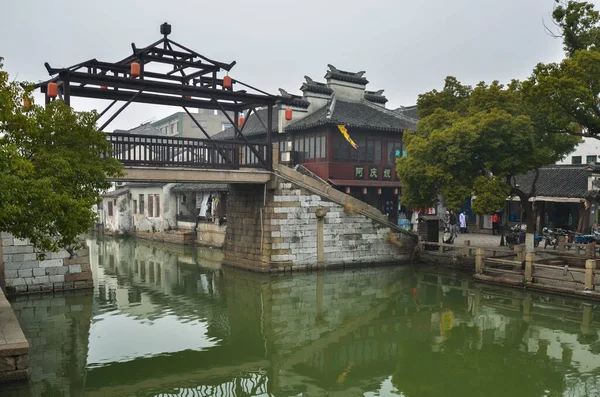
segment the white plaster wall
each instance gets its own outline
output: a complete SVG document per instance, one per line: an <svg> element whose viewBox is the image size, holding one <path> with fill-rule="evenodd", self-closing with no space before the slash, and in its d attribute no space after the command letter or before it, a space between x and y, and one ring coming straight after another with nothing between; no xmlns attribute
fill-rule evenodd
<svg viewBox="0 0 600 397"><path fill-rule="evenodd" d="M334 80L330 79L328 82L329 87L334 90L335 96L338 100L342 100L356 102L360 102L364 97L365 86L351 83Z"/></svg>
<svg viewBox="0 0 600 397"><path fill-rule="evenodd" d="M596 156L600 155L600 140L589 138L584 138L581 143L577 145L574 151L568 155L562 160L557 163L558 164L566 165L567 164L572 164L572 156L582 156L582 164L586 164L586 156L590 155L594 155ZM596 161L600 161L597 157Z"/></svg>

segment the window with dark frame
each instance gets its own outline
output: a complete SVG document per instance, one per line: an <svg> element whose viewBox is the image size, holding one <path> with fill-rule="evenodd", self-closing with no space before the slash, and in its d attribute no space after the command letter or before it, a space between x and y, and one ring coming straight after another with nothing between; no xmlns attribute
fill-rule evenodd
<svg viewBox="0 0 600 397"><path fill-rule="evenodd" d="M113 204L112 200L108 202L108 216L111 217L113 216Z"/></svg>
<svg viewBox="0 0 600 397"><path fill-rule="evenodd" d="M595 164L597 160L597 156L595 155L589 155L587 156L586 157L586 164Z"/></svg>
<svg viewBox="0 0 600 397"><path fill-rule="evenodd" d="M582 164L582 156L572 156L572 164Z"/></svg>
<svg viewBox="0 0 600 397"><path fill-rule="evenodd" d="M139 214L143 215L145 214L144 201L144 196L143 194L139 194Z"/></svg>
<svg viewBox="0 0 600 397"><path fill-rule="evenodd" d="M150 218L154 216L153 211L154 207L153 202L154 204L153 197L155 197L151 194L148 194L148 217L150 217Z"/></svg>
<svg viewBox="0 0 600 397"><path fill-rule="evenodd" d="M158 195L155 195L156 209L156 217L160 217L160 195L156 194Z"/></svg>
<svg viewBox="0 0 600 397"><path fill-rule="evenodd" d="M137 200L133 200L133 206L132 204L133 210L133 214L137 214L138 213Z"/></svg>

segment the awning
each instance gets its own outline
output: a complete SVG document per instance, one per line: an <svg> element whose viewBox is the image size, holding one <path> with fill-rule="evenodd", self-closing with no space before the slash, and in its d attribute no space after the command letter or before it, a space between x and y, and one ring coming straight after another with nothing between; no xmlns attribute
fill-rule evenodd
<svg viewBox="0 0 600 397"><path fill-rule="evenodd" d="M587 200L584 198L580 198L558 197L536 196L529 199L528 201L532 202L539 201L551 202L574 203L582 203ZM515 196L506 200L510 201L520 201L520 198L518 196Z"/></svg>
<svg viewBox="0 0 600 397"><path fill-rule="evenodd" d="M347 186L370 187L381 187L400 188L402 184L398 181L389 181L369 180L365 180L343 179L344 180L336 179L328 179L329 182L336 186Z"/></svg>

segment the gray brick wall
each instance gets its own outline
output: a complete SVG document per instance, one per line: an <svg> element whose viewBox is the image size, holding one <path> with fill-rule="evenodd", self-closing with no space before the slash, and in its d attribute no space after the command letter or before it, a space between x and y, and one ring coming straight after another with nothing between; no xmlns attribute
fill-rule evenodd
<svg viewBox="0 0 600 397"><path fill-rule="evenodd" d="M370 264L394 261L407 258L396 246L389 243L387 237L390 229L361 214L352 215L346 214L343 207L320 196L311 193L290 183L280 182L272 197L268 212L274 215L270 222L274 229L270 234L272 246L271 261L273 265L288 262L295 268L316 266L317 256L317 219L315 212L320 208L326 209L327 213L324 219L324 260L326 266L357 264Z"/></svg>
<svg viewBox="0 0 600 397"><path fill-rule="evenodd" d="M27 240L18 239L7 233L0 232L2 260L4 271L4 278L8 294L32 293L41 292L89 288L93 287L91 271L89 261L89 255L87 246L77 251L75 258L69 259L70 255L66 250L55 253L46 253L45 260L38 260L37 253Z"/></svg>
<svg viewBox="0 0 600 397"><path fill-rule="evenodd" d="M408 259L407 253L388 241L389 228L362 214L351 215L344 212L344 207L323 196L314 194L292 183L280 181L274 190L267 190L266 199L263 185L231 185L227 203L228 213L228 225L226 233L224 254L226 264L264 272L284 271L292 269L309 269L317 266L317 217L315 213L320 208L327 210L324 220L324 266L345 266L349 265L385 263ZM363 203L352 199L355 206L359 206L364 212L371 213L374 209Z"/></svg>

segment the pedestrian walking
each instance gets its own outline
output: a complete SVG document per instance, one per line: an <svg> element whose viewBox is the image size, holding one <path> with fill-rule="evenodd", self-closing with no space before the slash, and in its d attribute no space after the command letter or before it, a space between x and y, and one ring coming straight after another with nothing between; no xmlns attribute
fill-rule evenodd
<svg viewBox="0 0 600 397"><path fill-rule="evenodd" d="M467 232L466 215L466 211L464 211L459 215L460 229L461 233L466 234Z"/></svg>
<svg viewBox="0 0 600 397"><path fill-rule="evenodd" d="M498 212L494 213L492 220L492 225L493 235L496 235L496 233L500 234L499 229L499 224L500 220Z"/></svg>
<svg viewBox="0 0 600 397"><path fill-rule="evenodd" d="M458 230L457 219L456 215L453 210L450 210L449 220L448 223L450 224L450 228L457 233Z"/></svg>

